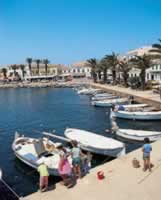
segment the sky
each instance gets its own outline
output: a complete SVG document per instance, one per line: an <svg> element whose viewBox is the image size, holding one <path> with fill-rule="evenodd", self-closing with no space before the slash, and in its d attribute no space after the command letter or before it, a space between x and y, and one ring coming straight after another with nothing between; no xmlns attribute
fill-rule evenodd
<svg viewBox="0 0 161 200"><path fill-rule="evenodd" d="M120 54L126 53L129 50L144 46L150 45L156 42L161 36L161 0L78 0L0 0L0 65L24 63L27 57L32 57L33 59L40 58L40 59L47 58L53 63L71 64L72 63L93 58L101 59L105 55L109 54L113 51Z"/></svg>

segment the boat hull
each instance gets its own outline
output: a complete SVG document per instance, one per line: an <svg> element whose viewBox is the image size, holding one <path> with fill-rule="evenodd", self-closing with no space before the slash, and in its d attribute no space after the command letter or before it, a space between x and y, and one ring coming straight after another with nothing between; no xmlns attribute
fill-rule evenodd
<svg viewBox="0 0 161 200"><path fill-rule="evenodd" d="M92 153L104 155L112 157L118 157L124 155L125 155L125 148L124 144L118 141L111 138L109 138L95 134L90 132L77 129L66 129L64 133L66 137L72 140L76 140L79 144L82 150L88 151ZM104 143L102 147L100 143L96 148L96 145L94 144L98 143L98 140L103 140L101 139L106 140L107 138L108 142L106 144L106 149ZM111 142L115 142L115 147L110 148L112 147L108 144L111 143L113 143ZM96 143L94 141L95 139ZM92 144L91 142L92 140ZM116 144L117 142L117 146Z"/></svg>
<svg viewBox="0 0 161 200"><path fill-rule="evenodd" d="M153 114L150 114L150 112L148 113L147 111L146 113L140 112L134 112L118 111L111 111L111 116L114 117L125 119L136 120L144 120L142 121L146 120L148 121L157 120L161 120L161 112L157 112Z"/></svg>
<svg viewBox="0 0 161 200"><path fill-rule="evenodd" d="M161 139L161 132L157 134L155 134L153 135L152 133L148 134L146 134L147 133L149 132L145 131L145 134L144 134L138 135L140 134L135 134L135 133L139 133L139 130L133 130L133 132L136 132L133 134L128 134L128 131L130 130L125 130L119 129L116 131L116 135L123 138L130 140L142 142L144 141L144 138L148 137L151 142L157 141L157 140Z"/></svg>

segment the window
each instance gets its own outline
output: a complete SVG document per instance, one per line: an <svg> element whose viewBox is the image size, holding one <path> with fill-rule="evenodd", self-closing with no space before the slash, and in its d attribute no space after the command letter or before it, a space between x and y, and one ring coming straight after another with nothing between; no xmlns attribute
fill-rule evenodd
<svg viewBox="0 0 161 200"><path fill-rule="evenodd" d="M77 69L78 73L80 73L80 69L79 68Z"/></svg>
<svg viewBox="0 0 161 200"><path fill-rule="evenodd" d="M156 65L156 70L158 70L158 65Z"/></svg>
<svg viewBox="0 0 161 200"><path fill-rule="evenodd" d="M85 71L86 70L82 69L82 73L85 73Z"/></svg>
<svg viewBox="0 0 161 200"><path fill-rule="evenodd" d="M77 70L73 69L73 73L77 72L75 71Z"/></svg>
<svg viewBox="0 0 161 200"><path fill-rule="evenodd" d="M149 73L147 73L147 80L149 80Z"/></svg>

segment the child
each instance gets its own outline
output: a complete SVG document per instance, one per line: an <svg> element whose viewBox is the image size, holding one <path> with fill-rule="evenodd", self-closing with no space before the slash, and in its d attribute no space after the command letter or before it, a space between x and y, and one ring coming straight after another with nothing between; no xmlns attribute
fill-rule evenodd
<svg viewBox="0 0 161 200"><path fill-rule="evenodd" d="M48 179L49 175L47 167L43 161L39 163L38 171L40 175L40 182L39 183L40 187L40 191L43 192L47 190L48 188Z"/></svg>
<svg viewBox="0 0 161 200"><path fill-rule="evenodd" d="M150 154L152 150L152 146L151 146L149 138L144 138L144 144L142 149L143 153L143 158L144 164L143 171L146 171L148 168L151 173L151 167L150 158Z"/></svg>
<svg viewBox="0 0 161 200"><path fill-rule="evenodd" d="M74 175L79 177L80 179L81 177L81 159L82 153L79 147L78 148L78 144L77 141L72 141L73 149L72 147L71 153L72 159L72 163L73 167Z"/></svg>

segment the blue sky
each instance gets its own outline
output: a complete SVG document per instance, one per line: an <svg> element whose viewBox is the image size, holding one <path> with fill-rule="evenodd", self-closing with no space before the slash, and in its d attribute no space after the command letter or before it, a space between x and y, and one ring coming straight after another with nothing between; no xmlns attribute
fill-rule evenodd
<svg viewBox="0 0 161 200"><path fill-rule="evenodd" d="M100 58L112 51L119 53L123 53L131 49L146 45L149 45L157 41L158 38L161 38L161 0L132 0L134 1L126 0L0 0L0 64L24 63L26 57L39 58L47 58L53 63L61 63L68 64L93 57Z"/></svg>

